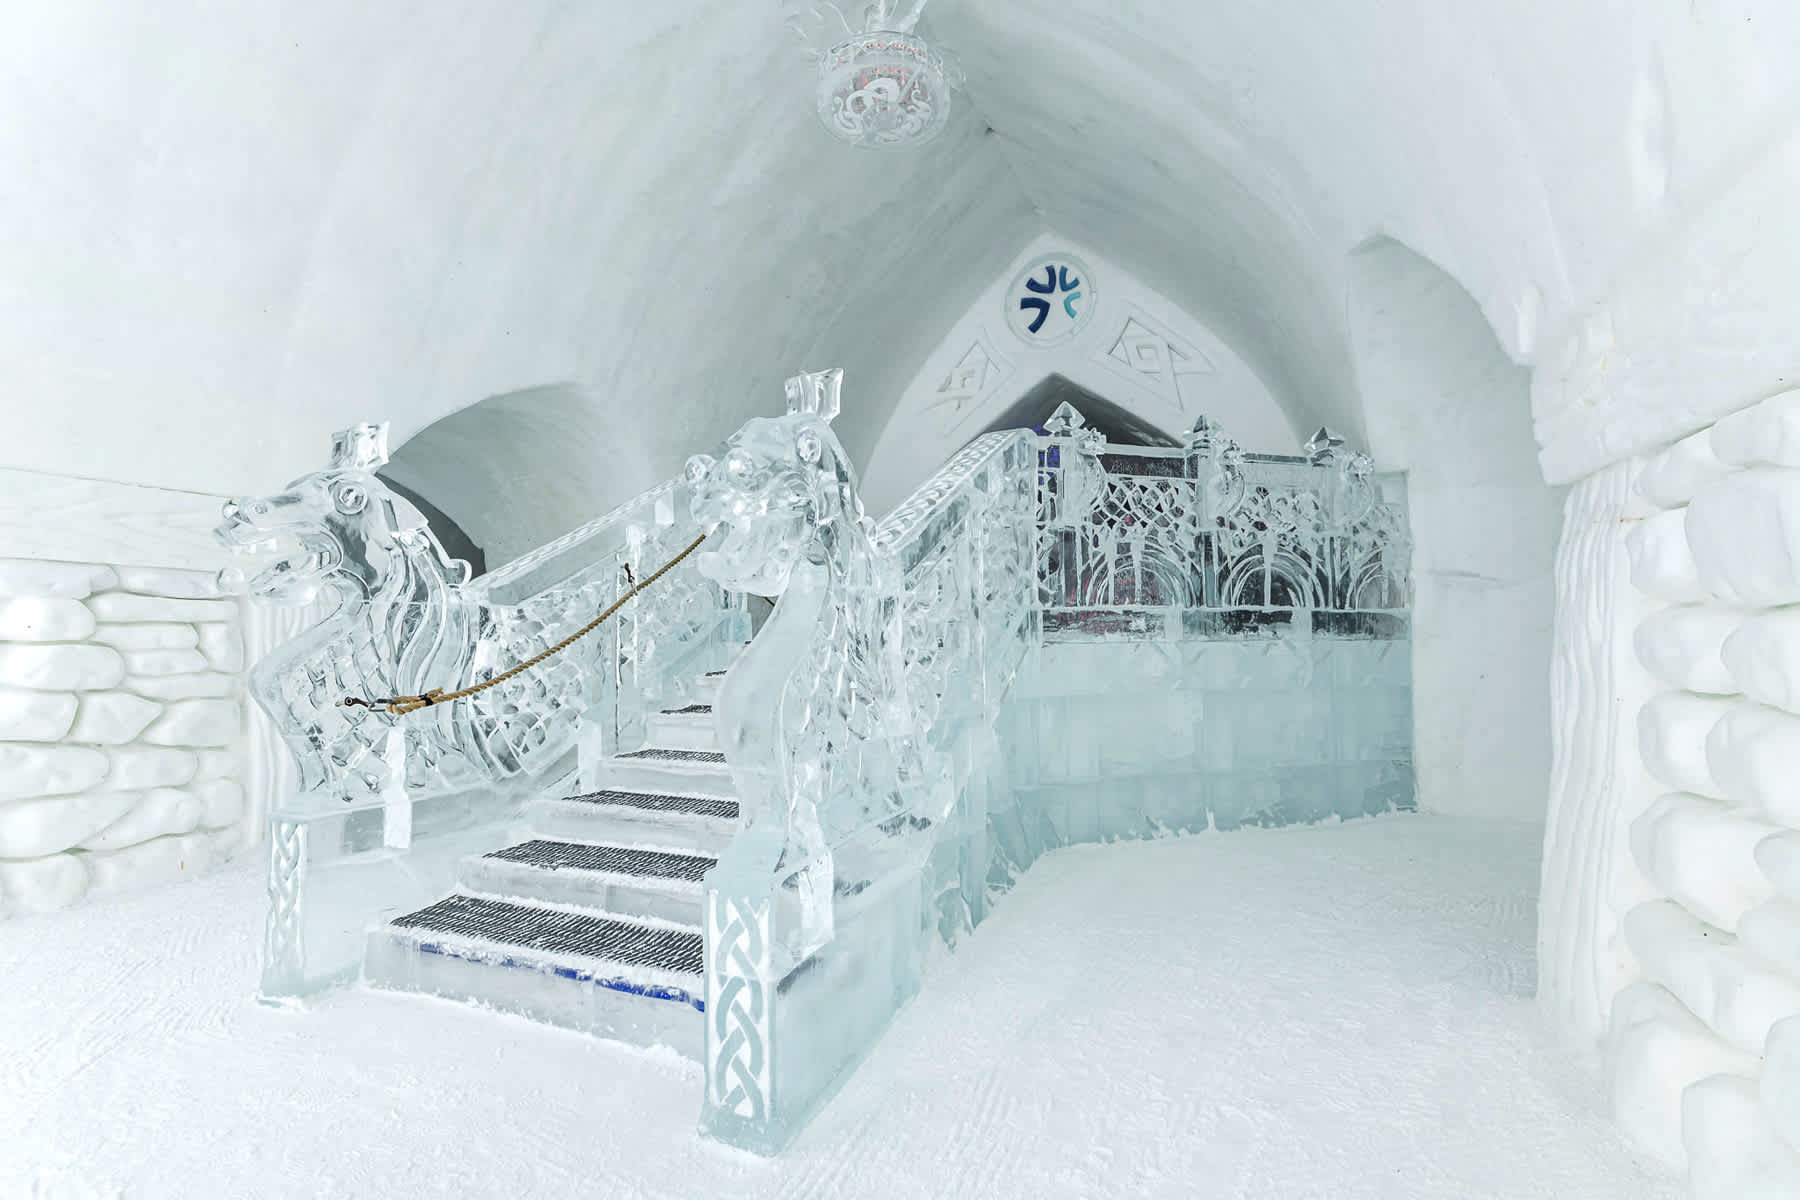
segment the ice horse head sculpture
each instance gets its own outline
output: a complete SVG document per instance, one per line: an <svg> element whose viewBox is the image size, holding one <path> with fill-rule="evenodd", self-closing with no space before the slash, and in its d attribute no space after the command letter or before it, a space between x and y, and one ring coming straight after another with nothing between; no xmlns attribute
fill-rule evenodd
<svg viewBox="0 0 1800 1200"><path fill-rule="evenodd" d="M283 491L266 497L233 499L227 503L215 535L230 548L249 551L274 551L273 561L246 582L233 577L225 580L261 599L305 603L322 589L334 592L342 602L391 604L402 597L424 599L461 585L470 576L468 564L448 557L416 508L388 488L374 472L388 461L387 424L363 423L335 434L328 467L297 478Z"/></svg>
<svg viewBox="0 0 1800 1200"><path fill-rule="evenodd" d="M413 792L449 791L526 772L568 739L583 705L583 664L570 654L474 699L397 718L381 709L343 704L346 697L377 698L455 689L540 650L595 604L579 582L510 606L494 606L468 588L469 566L448 556L415 507L387 487L374 473L387 460L386 425L362 424L334 435L329 465L296 479L278 494L229 500L214 534L226 547L270 560L252 576L223 572L221 581L260 600L302 604L322 592L336 599L336 609L313 629L273 651L251 670L252 691L297 757L303 792L351 802L372 800L397 781ZM399 729L401 763L388 735Z"/></svg>
<svg viewBox="0 0 1800 1200"><path fill-rule="evenodd" d="M470 575L467 564L449 557L416 508L387 487L374 472L388 460L386 424L364 423L334 434L329 464L268 496L235 498L226 504L215 537L229 548L270 561L247 579L233 569L221 574L223 584L268 602L304 604L323 592L336 600L336 610L310 632L276 650L252 669L252 690L295 753L305 792L323 789L349 801L375 797L395 776L387 736L395 720L383 711L340 705L345 696L376 697L413 694L466 679L475 656L483 613L458 592ZM407 771L414 786L473 778L466 752L485 753L490 745L470 723L470 713L447 710L405 725Z"/></svg>
<svg viewBox="0 0 1800 1200"><path fill-rule="evenodd" d="M796 963L831 939L833 889L846 879L839 857L847 840L907 809L897 787L913 776L911 722L900 672L892 566L874 547L849 460L829 424L840 408L841 369L789 379L785 415L753 419L729 439L720 457L696 456L687 465L694 522L713 531L698 569L726 588L779 599L765 626L727 677L715 706L715 721L739 796L747 844L762 846L761 861L796 903L795 941L777 949Z"/></svg>

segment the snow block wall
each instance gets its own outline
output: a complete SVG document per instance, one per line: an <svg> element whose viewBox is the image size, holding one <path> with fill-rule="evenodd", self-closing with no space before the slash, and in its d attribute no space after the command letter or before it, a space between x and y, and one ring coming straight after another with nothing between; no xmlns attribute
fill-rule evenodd
<svg viewBox="0 0 1800 1200"><path fill-rule="evenodd" d="M204 867L219 852L243 840L244 640L237 602L218 598L211 580L191 572L5 560L0 561L0 817L0 894L22 908L61 907L86 892Z"/></svg>
<svg viewBox="0 0 1800 1200"><path fill-rule="evenodd" d="M298 632L293 616L253 614L239 600L221 596L213 579L224 553L212 547L205 531L218 514L218 498L0 470L0 496L10 514L31 513L30 525L0 518L0 547L31 556L0 557L0 913L49 909L137 885L184 877L257 840L272 788L286 784L287 752L251 712L245 688L247 650L265 648Z"/></svg>
<svg viewBox="0 0 1800 1200"><path fill-rule="evenodd" d="M1589 317L1532 382L1543 468L1551 482L1574 481L1559 562L1554 718L1558 732L1546 841L1539 953L1543 1010L1567 1033L1584 1039L1602 1029L1613 1112L1632 1141L1687 1177L1700 1200L1763 1200L1800 1195L1800 737L1800 423L1792 280L1800 269L1800 238L1783 235L1800 171L1800 132L1749 171Z"/></svg>
<svg viewBox="0 0 1800 1200"><path fill-rule="evenodd" d="M1800 790L1800 616L1785 607L1800 602L1800 542L1790 533L1800 515L1800 392L1764 401L1647 459L1635 490L1654 510L1625 537L1632 585L1649 602L1631 634L1637 662L1655 680L1655 692L1636 710L1635 731L1642 764L1661 791L1625 830L1631 858L1653 895L1622 914L1621 933L1644 978L1613 998L1607 1046L1615 1109L1629 1136L1673 1165L1688 1165L1699 1194L1738 1197L1800 1194L1800 1109L1785 1101L1800 1094Z"/></svg>

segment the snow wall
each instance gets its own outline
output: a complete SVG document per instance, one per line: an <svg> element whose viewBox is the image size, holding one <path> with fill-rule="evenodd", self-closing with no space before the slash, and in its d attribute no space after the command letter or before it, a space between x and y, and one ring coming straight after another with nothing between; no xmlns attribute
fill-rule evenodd
<svg viewBox="0 0 1800 1200"><path fill-rule="evenodd" d="M316 613L255 608L220 595L213 580L226 555L210 538L222 498L0 470L0 913L58 908L84 897L194 874L225 854L260 841L268 803L295 782L291 756L245 694L245 662L296 634Z"/></svg>
<svg viewBox="0 0 1800 1200"><path fill-rule="evenodd" d="M1540 1007L1568 1035L1603 1043L1613 1110L1629 1138L1673 1169L1685 1168L1701 1200L1768 1200L1800 1194L1800 803L1800 609L1800 400L1795 279L1800 251L1789 214L1800 189L1800 136L1789 135L1660 255L1631 274L1534 379L1534 406L1546 473L1573 482L1557 564L1553 771L1540 912Z"/></svg>

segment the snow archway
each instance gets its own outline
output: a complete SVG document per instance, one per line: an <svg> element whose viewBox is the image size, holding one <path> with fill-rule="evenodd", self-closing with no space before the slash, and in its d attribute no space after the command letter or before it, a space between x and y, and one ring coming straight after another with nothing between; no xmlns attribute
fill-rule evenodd
<svg viewBox="0 0 1800 1200"><path fill-rule="evenodd" d="M1553 603L1552 565L1561 523L1561 493L1543 483L1530 423L1529 372L1508 359L1471 296L1442 269L1396 241L1384 237L1350 255L1348 315L1373 456L1379 469L1405 471L1413 533L1415 740L1420 805L1430 811L1542 821L1550 769L1550 650Z"/></svg>

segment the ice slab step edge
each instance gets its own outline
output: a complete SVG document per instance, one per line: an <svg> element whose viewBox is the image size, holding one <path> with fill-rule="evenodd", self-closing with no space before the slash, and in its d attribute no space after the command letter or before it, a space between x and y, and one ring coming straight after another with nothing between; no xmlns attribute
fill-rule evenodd
<svg viewBox="0 0 1800 1200"><path fill-rule="evenodd" d="M704 1032L698 1014L704 1010L703 939L697 930L458 893L371 931L364 972L370 985L480 1003L548 1023L642 1045L664 1044L698 1059Z"/></svg>
<svg viewBox="0 0 1800 1200"><path fill-rule="evenodd" d="M690 692L692 698L691 703L706 705L710 707L716 703L722 685L726 675L726 671L717 671L699 677L695 682Z"/></svg>
<svg viewBox="0 0 1800 1200"><path fill-rule="evenodd" d="M653 746L644 749L601 759L593 764L592 786L601 789L629 789L654 792L698 792L730 795L734 790L723 754L715 749L705 749Z"/></svg>
<svg viewBox="0 0 1800 1200"><path fill-rule="evenodd" d="M531 809L531 828L540 838L599 844L689 848L697 855L715 857L724 850L738 829L739 805L730 795L687 792L609 788L563 798L540 800Z"/></svg>
<svg viewBox="0 0 1800 1200"><path fill-rule="evenodd" d="M644 917L681 924L699 931L704 903L703 876L717 861L712 857L647 848L545 839L537 839L463 861L458 877L463 890L499 898L538 900L596 910L625 917Z"/></svg>
<svg viewBox="0 0 1800 1200"><path fill-rule="evenodd" d="M646 735L652 746L717 752L718 746L711 705L695 704L652 714L648 717Z"/></svg>

